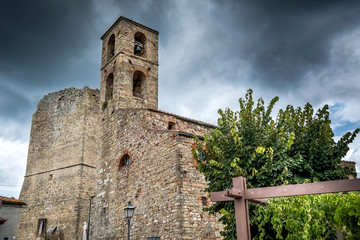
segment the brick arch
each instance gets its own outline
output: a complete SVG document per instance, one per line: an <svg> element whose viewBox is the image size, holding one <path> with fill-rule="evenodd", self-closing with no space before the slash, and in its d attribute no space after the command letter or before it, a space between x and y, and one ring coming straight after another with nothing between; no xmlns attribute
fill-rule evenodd
<svg viewBox="0 0 360 240"><path fill-rule="evenodd" d="M138 66L133 66L130 70L131 74L133 74L137 71L141 71L145 76L147 78L149 78L150 74L149 76L149 73L145 67L141 66L140 66L136 65Z"/></svg>
<svg viewBox="0 0 360 240"><path fill-rule="evenodd" d="M112 73L114 73L115 69L114 65L113 67L109 68L110 69L105 70L106 75L107 73L106 78Z"/></svg>

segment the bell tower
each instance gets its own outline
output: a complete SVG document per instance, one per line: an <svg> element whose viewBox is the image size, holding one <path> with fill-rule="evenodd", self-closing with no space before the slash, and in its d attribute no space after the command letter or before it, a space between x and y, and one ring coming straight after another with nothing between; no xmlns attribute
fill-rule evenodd
<svg viewBox="0 0 360 240"><path fill-rule="evenodd" d="M150 108L157 109L158 105L158 32L154 30L124 17L120 17L105 33L101 38L102 42L101 76L100 97L101 104L111 105L117 108Z"/></svg>

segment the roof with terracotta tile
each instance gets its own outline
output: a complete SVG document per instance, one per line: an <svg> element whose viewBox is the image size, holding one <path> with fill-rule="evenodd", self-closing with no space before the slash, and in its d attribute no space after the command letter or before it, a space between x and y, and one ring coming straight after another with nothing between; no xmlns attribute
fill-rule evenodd
<svg viewBox="0 0 360 240"><path fill-rule="evenodd" d="M2 204L6 203L4 204L11 204L22 205L26 205L26 203L20 200L16 199L13 197L9 198L4 196L0 196L0 200L2 203Z"/></svg>

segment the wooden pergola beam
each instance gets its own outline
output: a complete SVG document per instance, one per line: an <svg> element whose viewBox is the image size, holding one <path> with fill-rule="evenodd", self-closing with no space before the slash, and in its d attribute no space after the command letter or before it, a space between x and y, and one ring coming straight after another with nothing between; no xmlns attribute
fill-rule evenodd
<svg viewBox="0 0 360 240"><path fill-rule="evenodd" d="M269 198L308 195L316 194L333 193L339 192L360 191L360 179L347 179L345 180L339 180L323 182L300 184L289 185L270 187L260 188L244 189L243 195L245 199L249 200L253 202L264 202L260 200ZM235 198L226 193L234 191L232 189L224 191L216 192L211 193L211 201L216 202L233 201Z"/></svg>
<svg viewBox="0 0 360 240"><path fill-rule="evenodd" d="M258 199L280 197L296 196L305 195L320 194L342 192L356 191L360 190L360 179L348 179L344 180L339 180L323 182L312 183L289 185L270 187L260 188L246 189L244 196L247 200L254 199Z"/></svg>
<svg viewBox="0 0 360 240"><path fill-rule="evenodd" d="M211 202L221 202L234 201L235 207L235 216L236 222L237 240L251 240L250 230L248 208L248 201L263 204L266 198L283 197L305 195L320 194L341 192L360 191L360 179L352 179L331 181L314 183L300 184L279 186L271 187L246 189L246 179L242 177L233 178L233 188L218 192L211 192ZM338 232L338 239L342 239L340 232Z"/></svg>

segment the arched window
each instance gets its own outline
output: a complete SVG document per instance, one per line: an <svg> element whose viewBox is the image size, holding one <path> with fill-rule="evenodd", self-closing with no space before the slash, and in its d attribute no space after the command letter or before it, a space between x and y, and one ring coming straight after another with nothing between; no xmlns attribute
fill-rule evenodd
<svg viewBox="0 0 360 240"><path fill-rule="evenodd" d="M126 153L120 158L120 159L119 163L118 168L119 169L130 164L131 160L130 155Z"/></svg>
<svg viewBox="0 0 360 240"><path fill-rule="evenodd" d="M144 73L140 71L136 71L133 76L133 96L141 98L143 97L143 88L145 77Z"/></svg>
<svg viewBox="0 0 360 240"><path fill-rule="evenodd" d="M106 86L105 99L106 101L112 99L113 97L113 73L112 73L108 75L106 82Z"/></svg>
<svg viewBox="0 0 360 240"><path fill-rule="evenodd" d="M143 56L145 52L145 48L146 38L144 34L140 32L137 32L134 37L134 54L139 56Z"/></svg>
<svg viewBox="0 0 360 240"><path fill-rule="evenodd" d="M116 35L112 34L109 39L108 42L108 60L110 60L115 54L115 36Z"/></svg>

